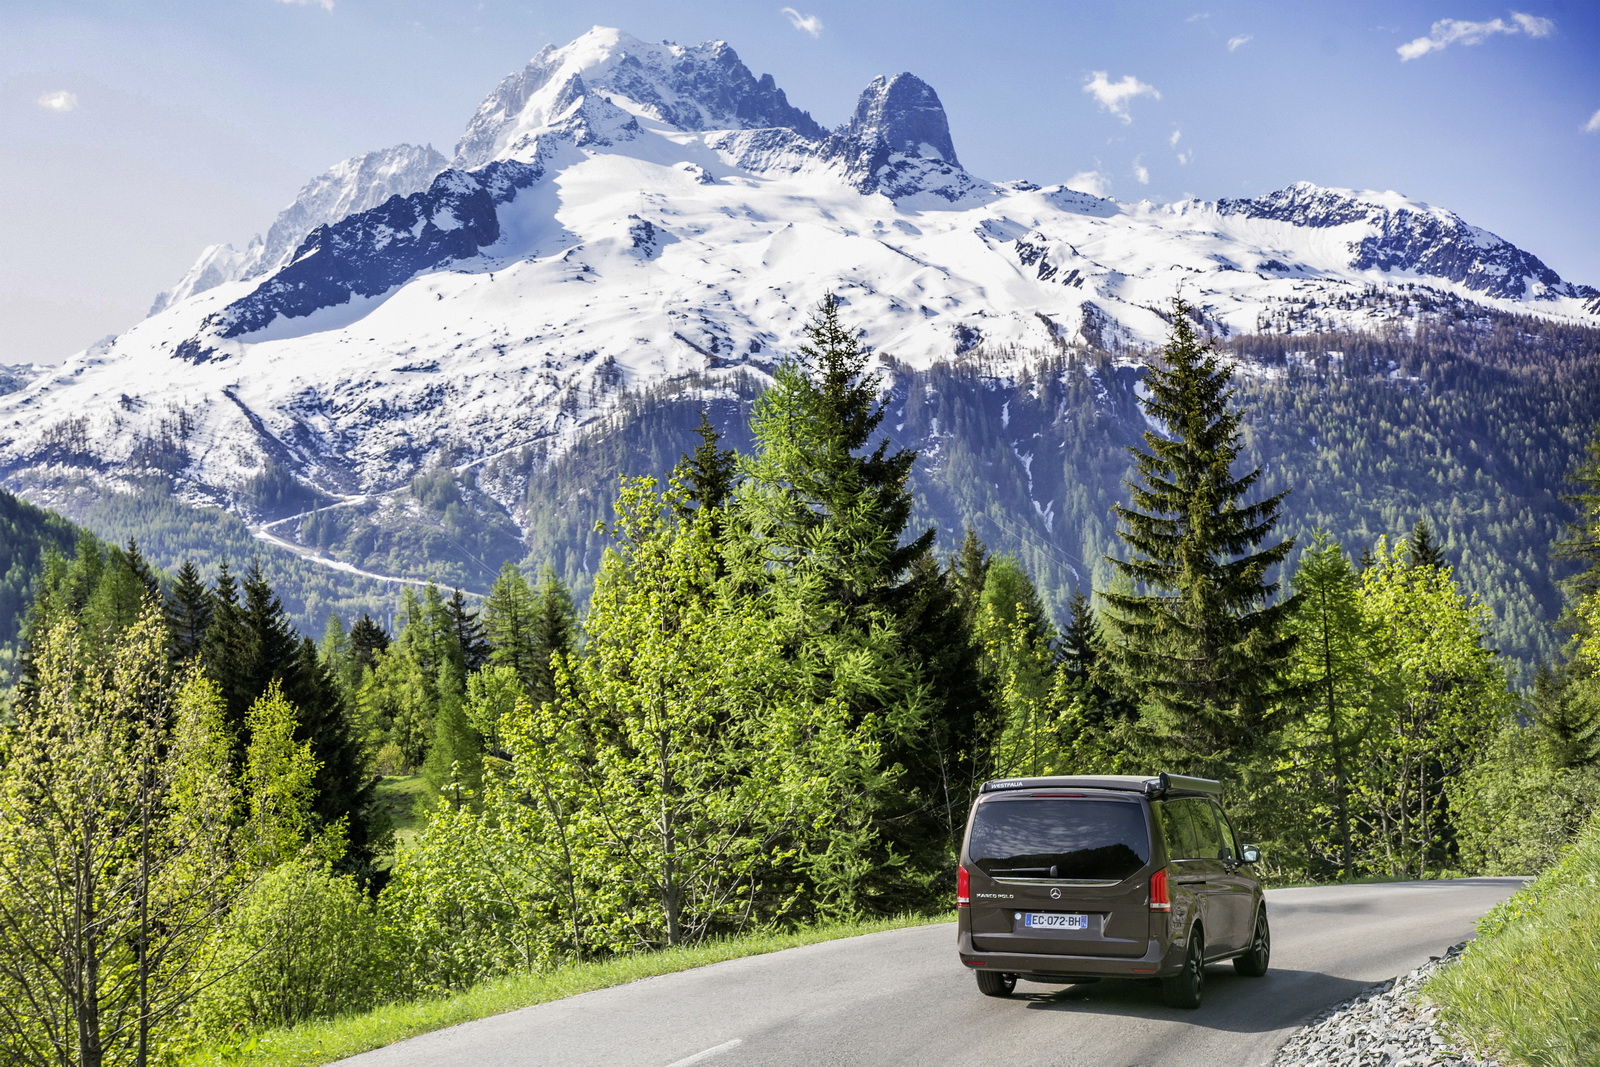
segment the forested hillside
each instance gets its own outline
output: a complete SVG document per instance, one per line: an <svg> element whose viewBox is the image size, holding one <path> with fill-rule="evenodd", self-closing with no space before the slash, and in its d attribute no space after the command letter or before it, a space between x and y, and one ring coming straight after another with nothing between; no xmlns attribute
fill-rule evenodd
<svg viewBox="0 0 1600 1067"><path fill-rule="evenodd" d="M41 578L46 554L52 549L63 555L70 555L82 531L57 515L34 506L0 488L0 691L16 669L18 635Z"/></svg>
<svg viewBox="0 0 1600 1067"><path fill-rule="evenodd" d="M1239 830L1264 848L1263 876L1291 880L1534 870L1555 860L1587 813L1600 774L1599 595L1600 440L1560 488L1583 492L1563 549L1584 572L1570 586L1577 639L1521 701L1492 645L1489 613L1425 522L1358 546L1317 530L1292 543L1288 510L1302 493L1250 457L1270 445L1258 390L1286 381L1260 371L1239 389L1239 367L1204 344L1181 302L1161 361L1143 374L1109 360L1052 362L1019 381L986 378L976 363L935 381L897 372L889 396L831 299L809 327L809 342L750 407L740 455L702 418L664 483L638 477L617 483L587 611L550 567L533 583L508 562L480 605L431 585L405 592L394 620L333 620L317 645L295 629L263 568L181 566L166 580L136 551L80 538L70 558L48 556L25 633L29 655L0 730L0 949L14 963L0 970L0 1054L50 1063L49 1049L90 1048L73 1062L156 1062L200 1046L236 1051L249 1035L403 999L436 997L502 975L835 918L937 910L947 905L964 817L981 781L1018 775L1165 770L1225 777ZM953 553L937 547L918 513L963 512L1008 533L1067 581L1091 580L1099 596L1071 595L1064 628L1053 623L1027 564L966 529ZM1321 372L1335 412L1412 396L1398 365L1372 374ZM616 467L657 457L676 424L660 419L626 451L618 433L570 456ZM180 531L182 511L154 497L127 505L147 535ZM1327 510L1381 458L1328 445L1353 466L1327 475ZM1104 500L1112 560L1074 561L1066 534L1096 539ZM391 833L394 790L428 797L404 840ZM1440 439L1475 426L1473 408L1438 405ZM566 522L605 499L574 477ZM1171 432L1135 435L1134 398ZM1486 488L1444 464L1420 482Z"/></svg>

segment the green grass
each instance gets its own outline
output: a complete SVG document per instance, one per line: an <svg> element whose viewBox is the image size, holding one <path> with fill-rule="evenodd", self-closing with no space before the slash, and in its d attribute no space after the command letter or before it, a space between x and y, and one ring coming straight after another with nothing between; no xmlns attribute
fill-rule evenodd
<svg viewBox="0 0 1600 1067"><path fill-rule="evenodd" d="M1438 1003L1447 1029L1457 1041L1506 1064L1530 1067L1593 1067L1600 1062L1600 818L1591 822L1561 861L1490 912L1478 923L1478 935L1457 964L1439 973L1425 988L1424 995Z"/></svg>
<svg viewBox="0 0 1600 1067"><path fill-rule="evenodd" d="M545 973L505 976L449 997L388 1005L367 1013L312 1023L260 1035L236 1048L215 1047L194 1053L184 1059L185 1067L267 1063L280 1067L314 1067L414 1036L516 1009L641 979L728 960L875 932L953 920L953 913L944 915L907 915L894 918L822 925L786 932L765 932L688 947L617 957L599 962L570 964Z"/></svg>
<svg viewBox="0 0 1600 1067"><path fill-rule="evenodd" d="M401 845L407 843L421 830L426 820L425 810L433 794L427 782L419 773L407 776L386 776L378 785L376 791L377 798L394 831L394 847L397 852Z"/></svg>

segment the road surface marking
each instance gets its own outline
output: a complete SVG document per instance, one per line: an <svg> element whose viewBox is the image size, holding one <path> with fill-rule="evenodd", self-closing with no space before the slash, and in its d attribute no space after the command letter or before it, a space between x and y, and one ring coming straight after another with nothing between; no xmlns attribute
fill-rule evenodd
<svg viewBox="0 0 1600 1067"><path fill-rule="evenodd" d="M734 1048L742 1044L742 1039L736 1038L674 1062L666 1067L689 1067L694 1064L700 1063L716 1055Z"/></svg>

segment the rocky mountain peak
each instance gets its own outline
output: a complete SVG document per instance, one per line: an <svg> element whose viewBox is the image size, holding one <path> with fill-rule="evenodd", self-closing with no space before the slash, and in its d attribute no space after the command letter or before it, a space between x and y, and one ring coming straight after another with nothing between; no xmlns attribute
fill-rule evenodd
<svg viewBox="0 0 1600 1067"><path fill-rule="evenodd" d="M669 42L649 43L616 29L597 27L565 46L543 48L524 69L505 78L479 107L457 147L454 167L470 170L504 154L510 144L520 143L533 131L551 124L573 103L572 81L637 114L689 132L786 127L811 140L822 140L827 134L806 112L791 106L770 75L755 76L726 42L716 41L686 47Z"/></svg>
<svg viewBox="0 0 1600 1067"><path fill-rule="evenodd" d="M934 89L915 75L902 73L891 78L877 77L863 90L852 118L840 131L843 136L865 143L880 142L892 152L925 159L936 159L956 166L960 166L951 138L946 114Z"/></svg>

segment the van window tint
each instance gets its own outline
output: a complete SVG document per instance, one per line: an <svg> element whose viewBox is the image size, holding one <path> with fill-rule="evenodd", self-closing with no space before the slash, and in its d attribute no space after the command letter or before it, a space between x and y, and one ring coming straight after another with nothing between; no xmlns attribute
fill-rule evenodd
<svg viewBox="0 0 1600 1067"><path fill-rule="evenodd" d="M1213 805L1205 799L1177 799L1167 801L1164 806L1164 821L1168 828L1167 833L1169 848L1176 848L1178 840L1182 842L1182 851L1173 851L1174 858L1200 858L1215 859L1221 856L1224 844Z"/></svg>
<svg viewBox="0 0 1600 1067"><path fill-rule="evenodd" d="M979 806L969 840L969 857L978 868L993 876L1107 880L1122 880L1144 866L1150 855L1147 829L1142 806L1135 802L1103 801L1088 799L1022 799L992 801Z"/></svg>
<svg viewBox="0 0 1600 1067"><path fill-rule="evenodd" d="M1170 859L1187 859L1202 855L1199 829L1195 824L1196 807L1194 801L1170 800L1162 803L1162 821Z"/></svg>

